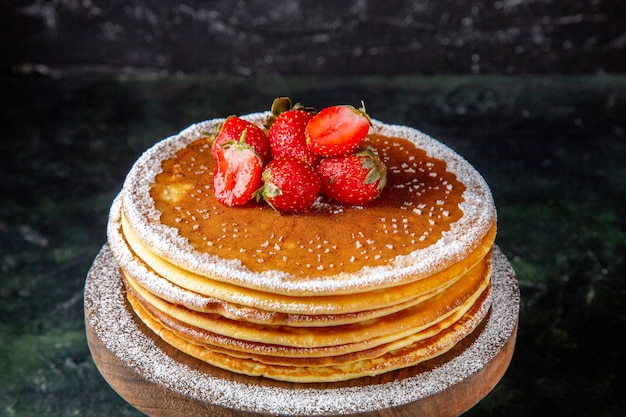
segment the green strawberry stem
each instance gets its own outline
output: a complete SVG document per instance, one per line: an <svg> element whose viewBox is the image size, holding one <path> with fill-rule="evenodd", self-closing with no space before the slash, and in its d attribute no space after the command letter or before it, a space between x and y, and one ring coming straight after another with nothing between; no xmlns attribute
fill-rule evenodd
<svg viewBox="0 0 626 417"><path fill-rule="evenodd" d="M356 155L360 156L362 161L362 165L364 169L369 170L363 183L368 184L380 181L377 187L378 190L382 190L386 184L386 167L375 154L370 146L358 152Z"/></svg>

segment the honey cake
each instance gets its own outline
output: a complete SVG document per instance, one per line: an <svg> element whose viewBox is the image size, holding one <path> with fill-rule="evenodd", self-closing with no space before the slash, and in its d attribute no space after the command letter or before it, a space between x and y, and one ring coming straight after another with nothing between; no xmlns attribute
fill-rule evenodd
<svg viewBox="0 0 626 417"><path fill-rule="evenodd" d="M377 200L364 206L344 206L321 198L306 212L281 216L264 204L253 203L234 208L218 204L211 192L212 158L205 132L215 131L222 119L200 123L158 143L141 156L129 172L121 192L112 207L108 228L109 244L124 274L129 299L139 318L171 345L210 363L237 372L299 382L333 381L374 374L416 364L433 356L416 353L431 341L431 355L441 354L476 327L489 305L490 261L496 230L496 211L488 186L470 164L443 144L414 129L374 121L366 142L377 150L388 168L387 186ZM261 126L268 113L258 113L243 117Z"/></svg>

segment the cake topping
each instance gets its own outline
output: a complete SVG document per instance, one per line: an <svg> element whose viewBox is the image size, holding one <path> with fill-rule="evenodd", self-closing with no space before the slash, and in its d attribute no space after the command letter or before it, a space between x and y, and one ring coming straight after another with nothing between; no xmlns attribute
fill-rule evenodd
<svg viewBox="0 0 626 417"><path fill-rule="evenodd" d="M245 204L255 196L257 201L263 200L279 213L290 213L309 209L316 200L320 190L320 178L315 168L323 157L338 158L324 162L325 195L343 204L364 204L377 198L386 182L385 166L370 148L359 149L369 131L371 121L363 106L359 109L346 105L327 107L318 113L299 104L292 106L289 98L281 97L274 100L271 114L263 125L270 130L268 134L260 127L237 116L229 116L212 136L212 155L215 162L213 185L217 201L228 206L237 206ZM261 184L260 170L262 170L263 187L259 188ZM270 161L274 163L263 170Z"/></svg>
<svg viewBox="0 0 626 417"><path fill-rule="evenodd" d="M352 154L325 158L318 166L316 170L322 181L321 194L341 203L356 205L368 203L378 197L386 183L386 167L375 153L373 147L369 147Z"/></svg>
<svg viewBox="0 0 626 417"><path fill-rule="evenodd" d="M245 143L254 149L261 160L262 165L266 165L269 161L271 156L269 143L265 132L258 126L237 116L233 115L228 117L218 129L215 133L209 134L212 144L212 153L215 160L218 156L218 151L220 151L224 144L232 142L240 142L245 133Z"/></svg>
<svg viewBox="0 0 626 417"><path fill-rule="evenodd" d="M321 159L321 156L314 153L307 148L305 130L308 123L314 115L314 110L305 107L298 103L292 106L289 98L283 97L275 99L272 108L272 114L266 123L266 127L269 127L268 137L271 151L274 158L279 158L289 156L297 157L303 160L312 167L315 167Z"/></svg>
<svg viewBox="0 0 626 417"><path fill-rule="evenodd" d="M364 104L358 109L348 105L338 105L324 108L311 119L306 126L307 146L312 152L324 156L332 156L345 155L353 152L360 146L368 133L371 123L370 118L366 112Z"/></svg>
<svg viewBox="0 0 626 417"><path fill-rule="evenodd" d="M238 141L230 140L212 148L215 161L215 166L213 180L213 187L217 201L228 206L235 206L244 204L251 200L255 192L261 186L262 160L253 147L246 142L247 130L243 130Z"/></svg>
<svg viewBox="0 0 626 417"><path fill-rule="evenodd" d="M263 186L256 192L257 200L263 199L273 208L280 212L293 212L307 209L312 206L319 194L321 182L319 177L312 167L301 159L291 156L284 157L273 159L264 170L262 176L263 182Z"/></svg>

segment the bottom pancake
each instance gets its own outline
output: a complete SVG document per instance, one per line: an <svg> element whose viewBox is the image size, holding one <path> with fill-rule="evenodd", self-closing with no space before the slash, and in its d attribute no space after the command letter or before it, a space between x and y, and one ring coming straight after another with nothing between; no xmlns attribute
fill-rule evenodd
<svg viewBox="0 0 626 417"><path fill-rule="evenodd" d="M208 346L212 349L234 356L252 358L261 362L276 364L321 364L325 365L352 362L355 357L361 359L375 357L431 336L460 319L472 306L490 283L490 269L476 275L475 284L470 287L472 290L462 302L455 300L453 305L438 307L444 313L436 317L426 315L426 320L415 321L420 316L424 317L423 311L418 311L418 317L402 316L405 325L395 326L389 321L377 323L389 332L383 336L376 336L369 332L359 334L351 332L344 336L342 344L320 345L314 347L288 346L277 344L282 339L279 334L295 330L280 326L270 330L268 325L261 327L257 332L267 332L263 341L245 340L245 328L238 329L235 322L231 324L231 336L216 333L215 328L199 321L200 316L191 321L184 321L185 315L180 316L179 311L185 311L184 307L169 305L148 293L122 271L122 277L128 293L142 306L143 310L179 336L195 344ZM319 336L319 332L312 332L318 328L313 328L305 333L310 337ZM376 321L370 321L360 327L377 326ZM341 329L352 328L355 326L335 326ZM338 329L330 329L326 331L338 333ZM425 310L431 310L432 306L428 303ZM302 328L297 328L298 332L303 332ZM415 325L420 322L425 324Z"/></svg>
<svg viewBox="0 0 626 417"><path fill-rule="evenodd" d="M320 365L320 360L300 361L292 360L290 365L273 363L266 357L261 355L233 356L239 354L190 340L167 327L156 317L149 313L133 295L131 290L127 294L131 306L140 319L163 340L177 349L214 366L231 371L251 376L262 376L283 381L308 383L313 382L333 382L368 376L372 376L398 369L412 366L445 353L476 328L487 314L491 304L491 286L489 285L477 294L468 310L460 318L452 316L426 329L428 337L409 343L413 340L409 338L392 346L390 351L380 350L380 356L371 357L372 351L364 351L359 357L359 351L343 358L343 363L327 365Z"/></svg>
<svg viewBox="0 0 626 417"><path fill-rule="evenodd" d="M259 342L291 347L310 348L345 345L349 343L376 340L379 345L420 331L445 318L466 303L471 297L488 284L491 273L491 263L489 257L466 273L462 277L444 291L418 304L392 314L347 325L330 325L323 327L315 326L308 328L279 325L264 325L229 319L219 315L199 313L177 304L170 303L155 296L145 289L123 270L123 274L126 281L140 297L142 304L161 311L167 315L195 327L225 336L248 342ZM322 356L328 355L323 351Z"/></svg>

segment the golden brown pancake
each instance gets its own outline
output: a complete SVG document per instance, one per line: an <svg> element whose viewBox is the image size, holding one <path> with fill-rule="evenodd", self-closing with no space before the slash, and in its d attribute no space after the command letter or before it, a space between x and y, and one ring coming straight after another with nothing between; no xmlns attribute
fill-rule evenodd
<svg viewBox="0 0 626 417"><path fill-rule="evenodd" d="M487 314L490 306L490 286L480 294L467 312L458 319L453 316L427 329L423 334L425 338L420 340L420 336L415 337L416 341L409 337L405 341L358 352L358 355L348 354L337 357L315 357L304 361L294 358L287 364L280 358L257 355L242 355L237 352L229 352L212 344L204 344L195 337L191 339L180 335L144 309L143 305L130 293L128 298L135 311L144 323L165 341L179 350L219 368L252 376L262 376L278 380L303 383L320 382L334 382L375 375L415 365L443 354L450 350L461 340L477 328Z"/></svg>
<svg viewBox="0 0 626 417"><path fill-rule="evenodd" d="M173 302L185 298L185 303L190 309L202 312L211 312L219 308L222 315L233 314L235 319L255 321L271 324L280 320L285 320L291 325L297 326L301 322L305 326L337 324L359 321L390 313L411 306L429 297L458 280L465 271L487 261L495 229L491 230L485 238L486 243L462 261L445 270L426 278L398 286L392 291L377 289L367 293L296 297L279 294L269 294L209 279L178 268L150 252L138 242L131 229L122 233L123 227L115 221L109 231L109 238L113 243L121 266L139 282L160 297ZM117 211L112 209L112 217L119 218L119 215L113 216ZM149 280L146 276L148 271L152 276ZM114 208L120 205L116 202ZM256 310L256 314L249 313Z"/></svg>
<svg viewBox="0 0 626 417"><path fill-rule="evenodd" d="M301 348L312 348L342 345L355 341L371 341L375 339L381 344L421 330L443 319L469 300L477 293L481 293L489 284L490 266L482 264L470 271L454 284L443 291L423 302L392 314L351 324L319 326L306 328L281 325L270 325L245 322L229 319L217 314L199 313L179 305L173 304L154 296L126 276L127 285L137 297L163 313L189 325L241 341L247 341Z"/></svg>
<svg viewBox="0 0 626 417"><path fill-rule="evenodd" d="M477 326L490 304L491 251L496 234L496 213L491 194L483 179L466 161L444 145L413 129L374 122L366 143L374 147L388 167L388 183L378 200L363 206L343 206L320 197L309 211L280 215L267 205L254 202L234 208L218 204L211 190L213 162L206 133L213 131L222 120L213 120L193 126L156 144L136 161L112 207L108 228L109 245L121 269L130 302L140 319L168 343L193 356L230 371L291 381L310 382L335 381L375 374L413 365L445 352ZM267 113L245 116L261 126Z"/></svg>

